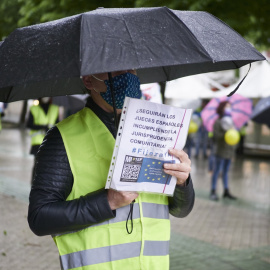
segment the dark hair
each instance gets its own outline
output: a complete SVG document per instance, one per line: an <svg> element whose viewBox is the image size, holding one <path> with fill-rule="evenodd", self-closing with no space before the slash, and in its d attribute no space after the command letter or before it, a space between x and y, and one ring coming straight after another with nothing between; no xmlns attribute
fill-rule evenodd
<svg viewBox="0 0 270 270"><path fill-rule="evenodd" d="M216 110L216 111L219 116L219 118L222 118L224 114L224 109L226 105L228 102L229 101L224 101L220 103Z"/></svg>
<svg viewBox="0 0 270 270"><path fill-rule="evenodd" d="M39 97L41 98L38 98L39 104L43 104L43 103L41 99L43 98ZM50 96L50 100L47 102L50 104L52 104L52 98Z"/></svg>

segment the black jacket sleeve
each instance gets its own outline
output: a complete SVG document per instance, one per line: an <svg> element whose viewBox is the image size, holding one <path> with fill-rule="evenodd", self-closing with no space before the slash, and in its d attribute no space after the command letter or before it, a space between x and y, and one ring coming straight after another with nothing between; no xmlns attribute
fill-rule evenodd
<svg viewBox="0 0 270 270"><path fill-rule="evenodd" d="M195 194L191 177L189 175L189 177L186 182L186 187L176 186L175 190L174 195L173 197L169 197L169 210L170 214L176 217L181 218L185 217L192 211L194 204L195 198Z"/></svg>
<svg viewBox="0 0 270 270"><path fill-rule="evenodd" d="M40 236L45 235L50 235L68 232L83 229L94 224L104 221L111 218L115 217L115 211L112 211L107 200L107 191L103 189L86 195L74 200L65 201L72 189L73 183L73 177L64 145L61 135L57 127L53 127L46 135L42 144L39 149L36 159L35 175L29 198L28 221L30 228L35 234Z"/></svg>

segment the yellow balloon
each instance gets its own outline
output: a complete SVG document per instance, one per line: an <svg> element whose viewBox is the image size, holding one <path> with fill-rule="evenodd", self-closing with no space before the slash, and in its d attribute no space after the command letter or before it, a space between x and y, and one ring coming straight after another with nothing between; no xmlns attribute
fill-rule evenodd
<svg viewBox="0 0 270 270"><path fill-rule="evenodd" d="M230 145L235 145L239 142L240 138L240 135L238 131L234 129L229 129L225 134L225 142Z"/></svg>
<svg viewBox="0 0 270 270"><path fill-rule="evenodd" d="M192 133L196 133L198 131L198 127L197 123L196 123L192 120L191 119L188 132L189 134Z"/></svg>

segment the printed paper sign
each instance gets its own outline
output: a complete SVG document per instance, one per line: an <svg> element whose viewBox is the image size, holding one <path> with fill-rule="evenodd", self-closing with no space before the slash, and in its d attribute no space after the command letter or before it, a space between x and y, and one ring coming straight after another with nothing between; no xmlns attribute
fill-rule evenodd
<svg viewBox="0 0 270 270"><path fill-rule="evenodd" d="M112 188L120 191L131 191L160 193L172 196L175 188L176 178L169 175L164 172L163 167L164 163L179 163L180 161L168 153L169 148L183 149L186 141L192 110L175 107L127 97L124 104L121 117L111 164L107 179L106 188Z"/></svg>

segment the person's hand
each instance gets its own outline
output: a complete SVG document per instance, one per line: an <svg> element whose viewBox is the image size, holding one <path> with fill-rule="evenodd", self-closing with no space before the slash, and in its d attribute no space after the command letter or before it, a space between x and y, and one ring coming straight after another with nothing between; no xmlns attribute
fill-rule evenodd
<svg viewBox="0 0 270 270"><path fill-rule="evenodd" d="M185 186L185 183L189 176L191 169L191 161L186 153L182 150L170 149L169 152L169 154L174 156L180 160L180 163L170 164L172 163L165 163L164 166L164 172L177 178L177 185L184 186Z"/></svg>
<svg viewBox="0 0 270 270"><path fill-rule="evenodd" d="M113 210L117 209L124 206L128 205L134 200L138 197L139 194L136 192L122 191L118 191L111 189L109 189L108 194L108 201L111 208Z"/></svg>

